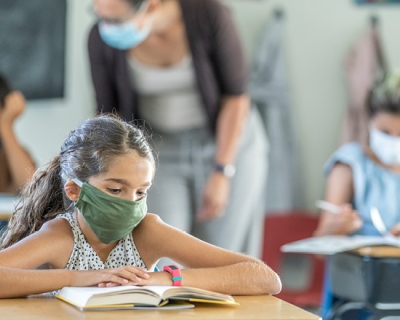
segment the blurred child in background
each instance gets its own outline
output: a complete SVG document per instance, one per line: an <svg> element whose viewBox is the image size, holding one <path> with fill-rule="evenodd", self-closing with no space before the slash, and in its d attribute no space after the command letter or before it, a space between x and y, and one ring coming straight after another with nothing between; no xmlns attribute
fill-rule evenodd
<svg viewBox="0 0 400 320"><path fill-rule="evenodd" d="M13 128L14 122L24 111L26 106L26 102L22 93L18 91L12 91L6 79L0 75L0 193L17 193L32 176L35 170L35 164L28 152L21 146L16 137Z"/></svg>
<svg viewBox="0 0 400 320"><path fill-rule="evenodd" d="M395 236L400 236L400 199L399 195L400 187L400 73L391 73L385 77L383 81L372 88L368 97L367 106L369 117L369 145L361 145L356 142L347 143L337 150L328 161L325 167L328 177L325 200L342 207L339 214L323 210L318 227L314 234L315 236L356 234L361 235L381 235L372 222L371 211L377 209L388 232ZM326 281L323 308L324 319L329 319L328 314L332 311L331 306L338 306L344 302L331 294L330 281ZM353 310L346 313L342 319L367 319L371 314L365 310Z"/></svg>

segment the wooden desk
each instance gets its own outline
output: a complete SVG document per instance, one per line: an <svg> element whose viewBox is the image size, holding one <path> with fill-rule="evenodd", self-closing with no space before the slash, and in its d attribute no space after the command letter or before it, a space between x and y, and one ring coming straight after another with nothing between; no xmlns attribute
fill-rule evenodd
<svg viewBox="0 0 400 320"><path fill-rule="evenodd" d="M237 307L217 306L206 304L197 304L194 309L169 310L156 311L148 310L127 310L105 311L81 311L69 304L52 297L36 296L27 298L11 299L0 299L0 317L3 319L20 319L39 320L55 319L59 320L66 319L83 319L88 320L93 319L97 320L110 319L158 319L160 318L169 320L184 319L260 319L287 320L292 319L313 320L322 319L318 316L310 313L275 297L266 295L264 296L235 296L235 300L241 304Z"/></svg>
<svg viewBox="0 0 400 320"><path fill-rule="evenodd" d="M336 254L330 257L329 264L329 270L330 284L333 295L343 300L343 304L337 304L332 315L329 319L341 319L342 315L349 310L356 309L369 309L374 315L373 320L383 319L389 316L400 319L400 294L398 290L400 282L400 248L388 246L370 246Z"/></svg>
<svg viewBox="0 0 400 320"><path fill-rule="evenodd" d="M363 247L351 251L358 254L362 256L372 257L383 258L399 258L400 256L400 248L398 247L386 246L371 246L367 247Z"/></svg>
<svg viewBox="0 0 400 320"><path fill-rule="evenodd" d="M0 221L3 220L9 220L11 216L11 213L4 212L0 212Z"/></svg>

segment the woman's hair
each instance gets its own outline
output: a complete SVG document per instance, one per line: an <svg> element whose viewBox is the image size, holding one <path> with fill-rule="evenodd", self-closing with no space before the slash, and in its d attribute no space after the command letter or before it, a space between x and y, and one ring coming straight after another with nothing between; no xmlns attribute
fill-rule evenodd
<svg viewBox="0 0 400 320"><path fill-rule="evenodd" d="M392 72L384 77L382 81L377 84L370 90L367 102L369 117L372 118L381 112L392 113L390 114L400 115L400 72Z"/></svg>
<svg viewBox="0 0 400 320"><path fill-rule="evenodd" d="M0 75L0 107L4 106L6 96L12 91L10 86L8 82L5 77L1 74Z"/></svg>
<svg viewBox="0 0 400 320"><path fill-rule="evenodd" d="M58 214L73 210L74 204L66 195L63 187L66 182L61 176L64 172L71 178L75 178L86 183L90 177L107 172L110 161L117 156L126 154L134 150L142 157L150 160L155 168L155 162L152 150L143 131L133 124L122 121L117 116L103 114L85 121L69 134L62 146L60 154L42 168L37 170L31 180L22 191L19 202L11 219L7 230L3 237L2 247L6 248L40 229L45 222L55 218Z"/></svg>

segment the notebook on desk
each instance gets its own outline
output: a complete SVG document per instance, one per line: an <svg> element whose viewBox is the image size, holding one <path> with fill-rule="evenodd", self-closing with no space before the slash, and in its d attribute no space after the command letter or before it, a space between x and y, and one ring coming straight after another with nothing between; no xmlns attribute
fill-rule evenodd
<svg viewBox="0 0 400 320"><path fill-rule="evenodd" d="M331 236L313 237L301 240L286 244L281 247L281 251L285 252L330 255L363 247L381 245L385 245L397 247L400 247L400 239L393 237L365 236L339 236L333 235Z"/></svg>

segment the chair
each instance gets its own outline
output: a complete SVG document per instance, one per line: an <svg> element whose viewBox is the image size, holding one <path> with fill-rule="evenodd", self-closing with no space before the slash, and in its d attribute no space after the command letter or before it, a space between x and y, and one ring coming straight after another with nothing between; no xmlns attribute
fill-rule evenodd
<svg viewBox="0 0 400 320"><path fill-rule="evenodd" d="M297 210L288 212L276 212L267 214L264 221L264 236L263 261L279 274L281 273L284 256L290 253L284 253L280 251L281 246L287 243L311 237L318 224L318 216L311 212L302 210ZM322 293L324 270L324 260L316 255L306 255L310 260L311 264L309 282L305 287L298 289L290 289L283 287L282 292L276 296L299 307L320 307L322 298Z"/></svg>

